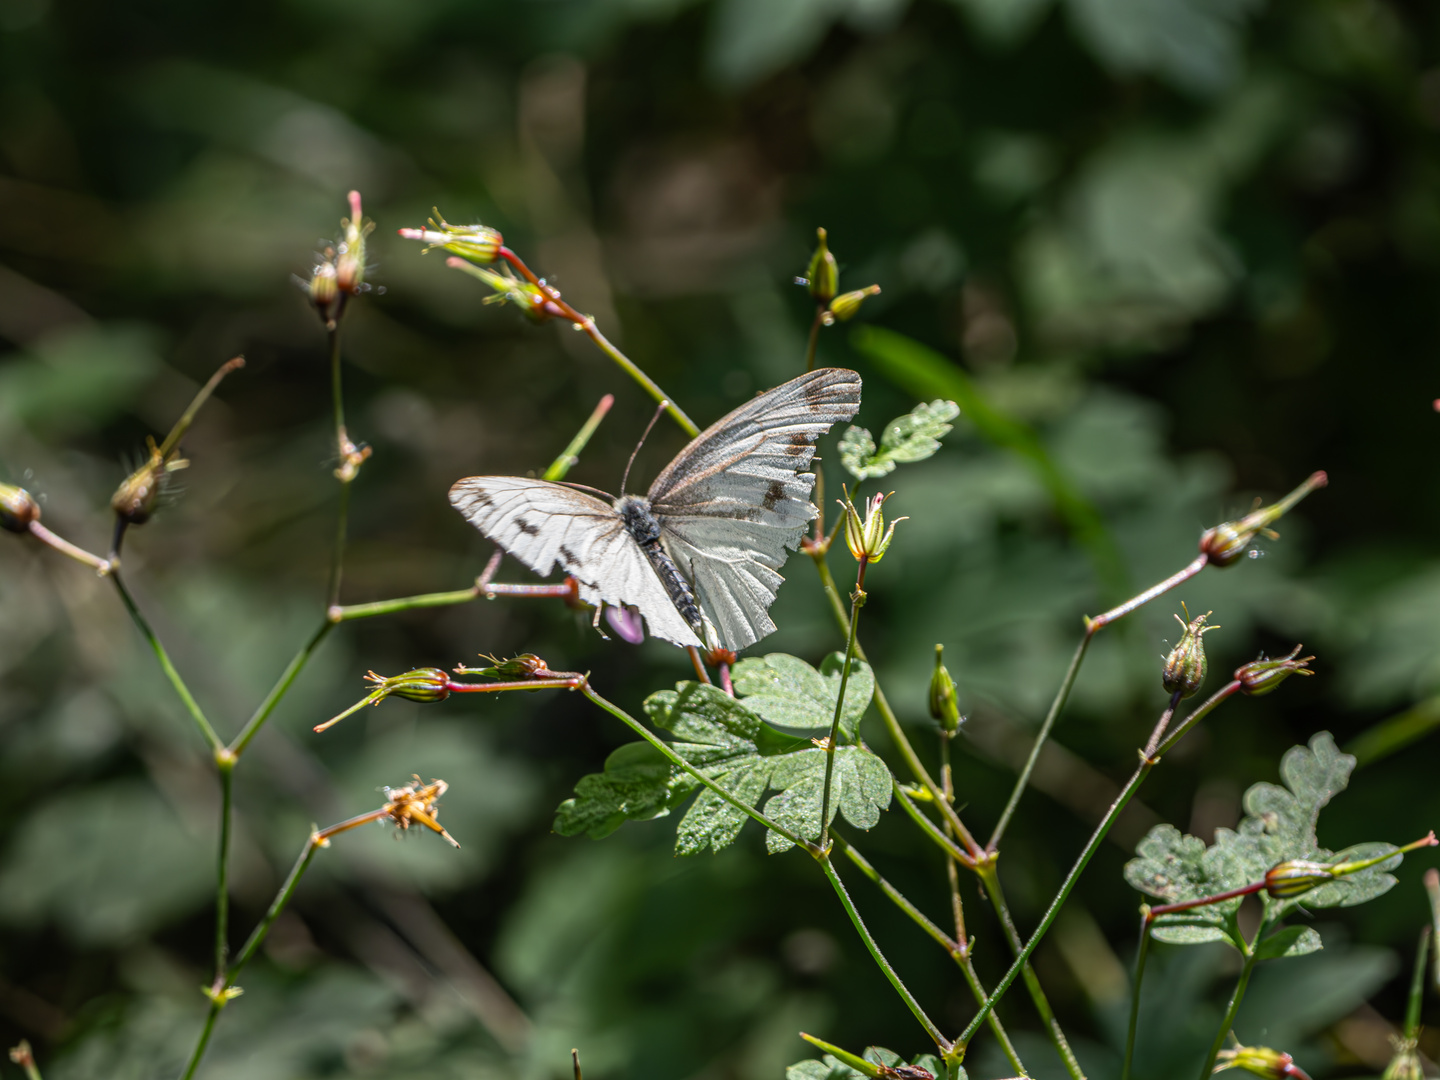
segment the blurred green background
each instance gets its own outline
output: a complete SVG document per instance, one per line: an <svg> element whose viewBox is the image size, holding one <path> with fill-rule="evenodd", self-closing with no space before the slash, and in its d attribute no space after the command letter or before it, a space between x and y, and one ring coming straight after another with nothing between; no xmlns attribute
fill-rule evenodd
<svg viewBox="0 0 1440 1080"><path fill-rule="evenodd" d="M1138 900L1119 873L1140 834L1161 819L1203 836L1238 819L1240 794L1318 729L1347 742L1417 703L1440 716L1440 511L1434 465L1440 415L1440 7L1380 0L528 0L264 0L246 5L0 0L0 476L42 496L46 524L79 544L104 550L112 488L222 359L246 354L188 438L182 496L127 541L128 580L223 736L235 732L319 619L336 494L323 331L297 288L356 187L373 219L371 294L352 304L344 329L350 432L375 448L354 489L346 603L467 586L490 550L444 499L459 476L543 469L606 391L618 402L571 479L614 490L651 403L579 334L482 303L481 287L393 235L438 207L453 222L485 221L602 326L701 423L800 371L811 306L793 282L823 224L850 288L881 284L859 319L915 336L967 371L992 404L1031 425L1102 515L1134 589L1182 567L1202 530L1327 468L1331 478L1251 561L1206 574L1099 639L1006 845L1001 869L1023 931L1033 926L1164 702L1157 670L1181 599L1225 628L1207 639L1214 671L1304 641L1320 676L1223 708L1166 761L1091 868L1036 963L1092 1077L1113 1077ZM362 696L361 675L532 649L558 668L593 669L600 691L630 709L690 670L675 648L602 641L560 604L500 600L349 624L331 637L238 769L232 915L237 945L269 901L309 829L379 805L379 786L441 775L458 854L428 835L348 834L322 855L220 1025L204 1077L567 1077L572 1045L596 1080L777 1077L806 1051L796 1032L920 1053L924 1036L860 948L819 874L797 853L769 858L753 826L723 856L676 860L670 821L631 825L602 843L551 835L552 810L627 735L570 694L383 704L318 737L309 726ZM31 542L3 537L0 569L0 1043L31 1039L49 1078L176 1076L202 1019L209 971L217 787L208 756L107 584ZM988 833L1089 612L1114 598L1025 463L988 443L962 417L939 456L891 477L908 524L872 580L864 644L919 747L934 752L924 696L933 643L943 642L969 718L956 772L966 820ZM1325 952L1262 970L1239 1034L1293 1051L1316 1077L1377 1074L1425 908L1419 854L1384 899L1318 918ZM1151 968L1139 1076L1187 1075L1214 1029L1235 965L1220 947L1160 948ZM1410 840L1440 820L1435 734L1362 767L1321 825L1325 845ZM860 909L936 1019L958 1031L974 1005L948 959L851 874ZM764 644L816 661L840 644L806 561L793 559ZM945 907L941 862L892 812L862 848L938 920ZM820 358L866 376L862 423L874 431L917 400L850 345L850 323L823 333ZM1001 1008L1037 1076L1058 1074L1023 992ZM1007 965L993 917L966 886L981 975L992 984ZM683 440L662 424L636 466L647 481ZM1009 1075L982 1035L971 1076Z"/></svg>

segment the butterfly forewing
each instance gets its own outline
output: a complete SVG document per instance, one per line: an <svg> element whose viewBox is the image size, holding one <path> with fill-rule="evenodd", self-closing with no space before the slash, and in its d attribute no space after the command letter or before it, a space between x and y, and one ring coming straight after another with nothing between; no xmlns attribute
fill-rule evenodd
<svg viewBox="0 0 1440 1080"><path fill-rule="evenodd" d="M476 528L538 574L548 576L557 565L580 581L581 599L590 604L633 605L645 616L651 633L680 645L700 645L699 639L672 604L664 588L613 506L571 487L528 478L487 476L462 479L451 488L450 501Z"/></svg>
<svg viewBox="0 0 1440 1080"><path fill-rule="evenodd" d="M860 404L861 380L854 371L822 368L793 380L746 403L697 436L656 479L647 496L662 530L662 545L694 585L701 607L719 630L722 643L733 650L745 647L776 629L767 612L782 579L777 571L817 511L809 501L815 478L808 471L818 438L837 422L852 419Z"/></svg>

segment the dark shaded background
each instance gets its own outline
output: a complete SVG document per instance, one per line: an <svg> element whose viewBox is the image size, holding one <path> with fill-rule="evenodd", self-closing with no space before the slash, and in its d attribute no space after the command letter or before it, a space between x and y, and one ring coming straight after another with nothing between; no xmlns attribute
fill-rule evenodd
<svg viewBox="0 0 1440 1080"><path fill-rule="evenodd" d="M376 449L355 487L347 602L466 586L489 552L443 497L458 476L543 469L605 391L619 401L572 478L612 489L651 406L582 336L482 304L481 288L393 234L438 206L451 221L491 223L703 422L800 370L810 307L797 287L816 225L828 227L848 287L882 284L861 318L922 339L963 366L995 405L1032 424L1105 518L1138 588L1188 562L1200 530L1327 468L1333 483L1285 521L1258 560L1207 574L1099 641L1006 846L1001 868L1022 928L1032 927L1163 702L1157 671L1181 598L1225 628L1207 639L1215 670L1304 641L1320 676L1222 709L1164 765L1087 875L1036 963L1093 1077L1112 1077L1138 900L1119 872L1136 839L1157 819L1203 834L1236 821L1244 787L1274 777L1282 751L1326 728L1342 742L1440 690L1435 297L1440 289L1440 9L1378 0L763 0L458 3L441 0L290 0L237 5L0 0L0 478L42 495L47 525L102 550L112 487L222 359L247 355L189 437L183 495L129 540L128 579L222 734L235 732L319 617L335 495L323 333L289 276L307 274L317 237L334 236L351 186L374 218L372 294L354 304L344 328L351 432ZM593 1078L773 1077L805 1054L797 1030L919 1053L923 1036L859 947L819 875L798 855L767 857L754 829L721 857L674 860L668 821L629 826L602 843L549 835L553 808L626 737L618 725L565 694L382 706L318 738L308 727L361 696L361 674L533 649L559 668L593 669L602 691L629 708L689 671L676 649L602 642L560 605L498 601L351 624L332 636L236 773L235 942L260 915L310 827L360 812L413 772L450 781L444 819L465 847L352 833L323 854L220 1026L205 1077L564 1077L577 1044ZM35 1042L48 1078L174 1076L199 1027L209 963L216 793L212 765L106 582L36 546L7 536L0 554L0 1040ZM923 699L933 643L944 642L970 718L957 774L966 819L988 832L1088 612L1107 601L1027 466L985 443L963 419L938 457L892 476L906 525L873 580L864 641L919 746L933 747ZM1382 900L1318 917L1326 951L1262 971L1238 1033L1294 1051L1316 1077L1377 1074L1424 909L1419 855ZM1188 1075L1215 1026L1233 962L1211 947L1157 949L1140 1075ZM1321 824L1322 843L1411 839L1440 819L1434 735L1364 767ZM954 1030L974 1007L949 961L857 880L861 909L919 996ZM944 908L940 863L892 813L862 845L891 877L937 916ZM817 660L840 644L803 559L774 609L781 630L761 646ZM824 333L821 360L856 366L868 380L860 422L875 430L914 402L850 349L845 326ZM1001 1009L1038 1076L1057 1069L1019 992ZM1005 969L1004 947L978 895L968 903L986 981ZM648 479L683 441L662 425L637 466ZM982 1037L971 1075L1005 1074Z"/></svg>

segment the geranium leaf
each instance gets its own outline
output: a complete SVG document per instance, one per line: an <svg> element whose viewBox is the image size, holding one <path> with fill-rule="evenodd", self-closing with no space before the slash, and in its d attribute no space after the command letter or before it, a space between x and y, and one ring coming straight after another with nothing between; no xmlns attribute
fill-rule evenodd
<svg viewBox="0 0 1440 1080"><path fill-rule="evenodd" d="M852 475L861 480L888 475L898 464L922 461L933 455L940 447L940 439L952 429L952 422L959 414L959 408L954 401L936 400L930 403L920 403L909 413L893 420L884 428L879 448L868 430L855 426L849 427L840 439L839 448L842 464Z"/></svg>
<svg viewBox="0 0 1440 1080"><path fill-rule="evenodd" d="M828 730L833 720L843 665L843 653L829 654L818 670L798 658L783 653L773 653L761 658L746 658L732 669L733 686L746 706L774 725L805 730ZM852 664L841 717L841 730L847 740L854 740L861 719L873 696L875 682L869 664L856 660Z"/></svg>

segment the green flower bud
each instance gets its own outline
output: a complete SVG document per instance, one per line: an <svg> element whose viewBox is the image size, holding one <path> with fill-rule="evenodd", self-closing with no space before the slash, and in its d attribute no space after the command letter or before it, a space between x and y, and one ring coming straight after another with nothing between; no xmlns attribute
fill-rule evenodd
<svg viewBox="0 0 1440 1080"><path fill-rule="evenodd" d="M1327 474L1319 470L1293 491L1276 503L1256 509L1241 519L1216 526L1203 534L1199 546L1200 551L1206 554L1210 565L1224 567L1232 565L1242 557L1259 533L1274 539L1277 535L1268 527L1312 491L1328 484Z"/></svg>
<svg viewBox="0 0 1440 1080"><path fill-rule="evenodd" d="M838 287L838 266L834 255L828 250L826 229L817 228L817 246L809 264L806 276L810 295L823 304L835 297Z"/></svg>
<svg viewBox="0 0 1440 1080"><path fill-rule="evenodd" d="M1298 859L1284 861L1269 869L1265 876L1266 894L1275 899L1290 899L1304 894L1316 887L1334 880L1337 876L1332 868L1319 862Z"/></svg>
<svg viewBox="0 0 1440 1080"><path fill-rule="evenodd" d="M892 541L895 528L905 517L895 519L886 530L882 509L883 504L893 493L873 495L866 503L866 517L862 520L849 498L840 501L845 517L845 530L847 546L857 561L878 562L882 558Z"/></svg>
<svg viewBox="0 0 1440 1080"><path fill-rule="evenodd" d="M0 528L16 533L26 533L31 523L38 520L41 515L40 507L33 497L23 488L6 484L0 484Z"/></svg>
<svg viewBox="0 0 1440 1080"><path fill-rule="evenodd" d="M882 291L877 283L865 288L845 293L834 298L830 303L824 320L827 325L832 325L836 321L847 321L855 315L866 298L878 294Z"/></svg>
<svg viewBox="0 0 1440 1080"><path fill-rule="evenodd" d="M497 230L482 225L458 226L446 222L435 209L436 217L429 220L427 229L403 228L397 231L401 237L427 242L429 250L439 248L477 264L488 264L495 261L504 245L503 237Z"/></svg>
<svg viewBox="0 0 1440 1080"><path fill-rule="evenodd" d="M958 708L955 682L942 662L943 645L937 644L935 648L935 664L929 688L929 710L932 717L939 721L944 732L951 733L957 730L961 720Z"/></svg>
<svg viewBox="0 0 1440 1080"><path fill-rule="evenodd" d="M334 250L327 248L316 265L308 282L302 283L312 304L328 329L335 329L349 294L341 291L338 281Z"/></svg>
<svg viewBox="0 0 1440 1080"><path fill-rule="evenodd" d="M1298 645L1286 657L1272 660L1262 657L1236 670L1233 677L1241 683L1242 692L1250 696L1262 696L1271 692L1292 674L1307 676L1315 674L1305 666L1314 659L1313 655L1296 659L1302 646Z"/></svg>
<svg viewBox="0 0 1440 1080"><path fill-rule="evenodd" d="M1258 1076L1281 1080L1306 1076L1294 1063L1292 1055L1264 1047L1237 1046L1220 1052L1213 1072L1217 1073L1230 1069L1242 1069Z"/></svg>
<svg viewBox="0 0 1440 1080"><path fill-rule="evenodd" d="M431 703L445 700L449 695L450 678L447 672L437 668L430 667L415 669L393 677L382 677L371 671L366 678L377 686L373 693L382 697L395 696L422 703Z"/></svg>
<svg viewBox="0 0 1440 1080"><path fill-rule="evenodd" d="M360 194L356 191L351 191L348 196L352 217L341 221L345 239L340 243L335 260L335 280L339 291L351 295L357 295L365 289L364 280L366 257L366 238L375 226L373 222L363 219Z"/></svg>
<svg viewBox="0 0 1440 1080"><path fill-rule="evenodd" d="M129 525L142 525L150 519L167 484L170 474L188 466L188 461L178 457L166 458L151 438L147 440L149 447L149 457L118 486L111 499L111 507L118 517Z"/></svg>
<svg viewBox="0 0 1440 1080"><path fill-rule="evenodd" d="M1204 681L1207 673L1207 662L1203 641L1203 634L1221 627L1203 625L1212 612L1207 612L1187 622L1178 615L1174 616L1184 629L1182 639L1171 651L1166 659L1162 677L1162 684L1167 692L1173 694L1177 692L1184 698L1192 697ZM1188 610L1182 606L1188 618Z"/></svg>

